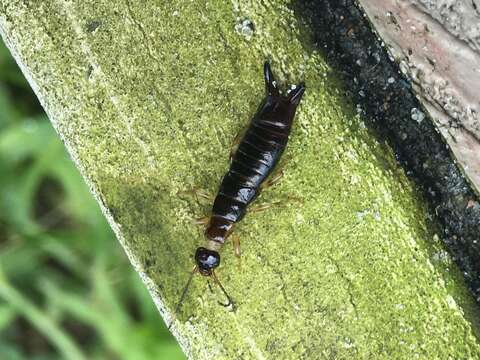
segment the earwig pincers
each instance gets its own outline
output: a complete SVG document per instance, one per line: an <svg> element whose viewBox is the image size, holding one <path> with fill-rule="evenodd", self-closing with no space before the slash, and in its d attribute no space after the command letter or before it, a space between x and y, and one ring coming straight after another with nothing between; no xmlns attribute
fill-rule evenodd
<svg viewBox="0 0 480 360"><path fill-rule="evenodd" d="M218 192L215 198L212 209L205 232L206 240L205 246L196 248L195 257L195 265L175 311L177 313L183 301L193 277L197 272L204 276L209 277L219 286L228 299L227 307L233 302L215 275L215 270L220 264L220 250L233 230L234 225L242 219L246 213L247 206L258 197L266 180L277 164L286 146L297 107L305 91L305 84L302 82L285 95L281 94L274 79L269 63L265 61L264 68L264 74L266 90L266 95L244 134L231 158L230 168L223 178Z"/></svg>

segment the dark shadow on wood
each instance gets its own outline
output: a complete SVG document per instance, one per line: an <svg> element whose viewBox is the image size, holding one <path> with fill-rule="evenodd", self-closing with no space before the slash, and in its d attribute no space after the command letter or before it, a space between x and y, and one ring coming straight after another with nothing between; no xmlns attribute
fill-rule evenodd
<svg viewBox="0 0 480 360"><path fill-rule="evenodd" d="M353 101L365 121L375 132L381 141L387 141L394 150L397 158L409 177L417 184L428 201L432 218L437 219L442 229L441 237L464 274L466 280L476 300L480 304L480 201L454 162L453 157L444 140L428 117L421 121L416 121L418 112L426 113L413 93L409 81L400 73L398 65L390 60L386 50L373 32L367 19L354 0L295 0L294 5L295 13L301 23L305 23L310 30L317 50L323 53L334 70L343 78L346 96ZM304 44L311 50L311 45Z"/></svg>

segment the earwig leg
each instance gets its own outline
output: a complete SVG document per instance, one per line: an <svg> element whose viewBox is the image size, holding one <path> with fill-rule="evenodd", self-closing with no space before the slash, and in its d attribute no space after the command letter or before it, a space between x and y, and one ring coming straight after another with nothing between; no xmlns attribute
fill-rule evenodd
<svg viewBox="0 0 480 360"><path fill-rule="evenodd" d="M262 184L261 189L262 190L264 190L274 185L281 180L281 179L284 175L284 172L282 167L276 174L275 173L272 177Z"/></svg>
<svg viewBox="0 0 480 360"><path fill-rule="evenodd" d="M208 224L210 217L211 216L205 216L200 218L194 219L192 221L194 225L204 226Z"/></svg>
<svg viewBox="0 0 480 360"><path fill-rule="evenodd" d="M202 202L202 200L207 201L211 204L214 200L214 196L203 190L195 187L194 186L191 190L187 190L179 192L178 194L181 195L183 194L193 196L198 200L196 201Z"/></svg>
<svg viewBox="0 0 480 360"><path fill-rule="evenodd" d="M281 166L277 168L273 174L261 185L261 190L264 190L274 185L281 180L284 175L284 169L290 159L285 159L285 160Z"/></svg>
<svg viewBox="0 0 480 360"><path fill-rule="evenodd" d="M238 235L234 234L233 236L232 234L232 242L234 250L234 253L238 260L238 270L241 270L241 253L240 242L240 238Z"/></svg>
<svg viewBox="0 0 480 360"><path fill-rule="evenodd" d="M210 194L199 189L195 189L195 194L197 197L198 198L204 199L210 202L210 203L214 201L214 196Z"/></svg>
<svg viewBox="0 0 480 360"><path fill-rule="evenodd" d="M267 203L261 204L252 208L249 212L261 212L266 210L274 206L278 205L282 203L281 201L275 201L277 202Z"/></svg>
<svg viewBox="0 0 480 360"><path fill-rule="evenodd" d="M232 242L234 249L234 253L237 258L241 258L240 240L240 238L238 235L234 234L233 236L232 234Z"/></svg>
<svg viewBox="0 0 480 360"><path fill-rule="evenodd" d="M242 129L242 130L238 132L232 143L231 149L230 152L230 158L229 156L230 162L231 162L235 153L237 150L242 138L246 131L246 129Z"/></svg>
<svg viewBox="0 0 480 360"><path fill-rule="evenodd" d="M299 203L303 205L304 203L304 199L296 196L288 195L287 196L289 201L294 202L295 202Z"/></svg>

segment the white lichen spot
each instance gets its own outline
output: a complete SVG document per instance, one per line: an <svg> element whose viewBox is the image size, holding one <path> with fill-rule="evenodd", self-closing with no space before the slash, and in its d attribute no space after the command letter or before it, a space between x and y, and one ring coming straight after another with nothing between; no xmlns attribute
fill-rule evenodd
<svg viewBox="0 0 480 360"><path fill-rule="evenodd" d="M293 84L292 84L286 92L287 95L291 93L290 92L296 89L297 87L297 85ZM275 84L275 81L271 82Z"/></svg>
<svg viewBox="0 0 480 360"><path fill-rule="evenodd" d="M359 220L363 220L364 219L367 214L368 216L369 210L365 210L363 211L357 212L356 215Z"/></svg>
<svg viewBox="0 0 480 360"><path fill-rule="evenodd" d="M446 299L445 299L447 304L450 309L458 309L457 305L454 299L451 295L447 295Z"/></svg>
<svg viewBox="0 0 480 360"><path fill-rule="evenodd" d="M325 268L326 273L331 274L336 273L336 267L332 264L327 264Z"/></svg>
<svg viewBox="0 0 480 360"><path fill-rule="evenodd" d="M405 61L401 61L399 65L400 69L402 73L407 74L409 73L409 68L410 70L408 63Z"/></svg>
<svg viewBox="0 0 480 360"><path fill-rule="evenodd" d="M358 159L358 154L353 149L349 149L345 151L345 156L349 159L353 161L357 161Z"/></svg>
<svg viewBox="0 0 480 360"><path fill-rule="evenodd" d="M355 185L359 183L360 181L360 180L359 176L354 174L350 178L350 183L351 185Z"/></svg>
<svg viewBox="0 0 480 360"><path fill-rule="evenodd" d="M357 114L362 114L363 112L362 106L359 104L356 105L356 110Z"/></svg>
<svg viewBox="0 0 480 360"><path fill-rule="evenodd" d="M351 339L347 337L346 337L343 342L343 344L344 348L349 349L355 347L355 345Z"/></svg>
<svg viewBox="0 0 480 360"><path fill-rule="evenodd" d="M242 36L247 40L249 40L253 37L254 33L254 25L252 21L248 19L243 19L245 20L238 20L241 22L238 22L235 26L235 31Z"/></svg>
<svg viewBox="0 0 480 360"><path fill-rule="evenodd" d="M301 213L297 213L295 219L295 223L297 224L301 224L305 222L305 220L302 214Z"/></svg>
<svg viewBox="0 0 480 360"><path fill-rule="evenodd" d="M441 262L448 263L449 261L449 256L448 252L444 250L440 250L432 255L432 260L436 261L437 262Z"/></svg>
<svg viewBox="0 0 480 360"><path fill-rule="evenodd" d="M418 109L416 108L412 108L411 111L411 118L419 123L421 123L424 119L425 118L425 114Z"/></svg>

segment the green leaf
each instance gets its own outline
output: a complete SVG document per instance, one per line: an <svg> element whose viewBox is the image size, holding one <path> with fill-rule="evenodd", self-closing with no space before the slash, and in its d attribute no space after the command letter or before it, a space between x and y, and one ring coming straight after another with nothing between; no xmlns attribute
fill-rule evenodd
<svg viewBox="0 0 480 360"><path fill-rule="evenodd" d="M0 341L0 354L2 358L2 359L15 360L26 360L26 359L16 347L12 344L7 343L1 340Z"/></svg>
<svg viewBox="0 0 480 360"><path fill-rule="evenodd" d="M4 82L8 84L30 90L30 86L21 73L18 69L17 65L11 56L8 50L0 38L0 83Z"/></svg>
<svg viewBox="0 0 480 360"><path fill-rule="evenodd" d="M17 316L17 311L16 313L15 309L8 305L4 304L0 304L0 332L5 330L10 324L15 317Z"/></svg>
<svg viewBox="0 0 480 360"><path fill-rule="evenodd" d="M19 115L17 111L13 107L11 99L8 94L4 85L0 81L0 130L4 130L7 126L19 120Z"/></svg>
<svg viewBox="0 0 480 360"><path fill-rule="evenodd" d="M51 151L50 144L60 143L52 127L44 117L33 119L28 119L14 124L0 133L0 157L6 162L12 165L15 165L29 157L35 159L37 159L47 152Z"/></svg>

